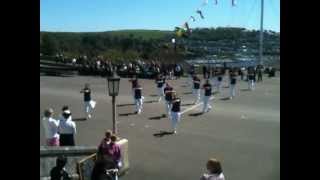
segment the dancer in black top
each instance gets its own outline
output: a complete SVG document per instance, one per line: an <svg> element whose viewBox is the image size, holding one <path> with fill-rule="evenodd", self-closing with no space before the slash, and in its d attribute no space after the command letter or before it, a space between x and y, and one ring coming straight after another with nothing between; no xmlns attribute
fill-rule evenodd
<svg viewBox="0 0 320 180"><path fill-rule="evenodd" d="M177 126L180 121L181 117L181 100L176 94L175 92L173 95L172 103L171 114L171 118L173 133L176 134L177 132Z"/></svg>
<svg viewBox="0 0 320 180"><path fill-rule="evenodd" d="M159 97L158 102L160 102L164 96L164 91L165 79L162 75L158 75L155 81L156 81L157 86L158 94Z"/></svg>
<svg viewBox="0 0 320 180"><path fill-rule="evenodd" d="M210 98L212 95L212 85L211 85L209 80L207 79L205 83L202 88L203 88L204 92L203 101L203 113L208 112L212 108L209 103L210 99Z"/></svg>

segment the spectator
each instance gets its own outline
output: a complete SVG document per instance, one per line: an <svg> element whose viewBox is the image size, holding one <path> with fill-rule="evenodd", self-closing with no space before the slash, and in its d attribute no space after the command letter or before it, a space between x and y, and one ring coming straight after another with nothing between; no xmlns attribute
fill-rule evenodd
<svg viewBox="0 0 320 180"><path fill-rule="evenodd" d="M64 168L67 162L67 158L63 156L59 156L56 160L56 165L55 167L51 169L50 174L50 176L51 180L71 180L71 178L68 173L65 169L66 168Z"/></svg>
<svg viewBox="0 0 320 180"><path fill-rule="evenodd" d="M111 158L116 165L118 169L122 167L121 156L120 146L117 143L116 145L117 137L115 135L111 135L109 144L106 144L105 140L103 143L104 143L103 146L100 146L101 152L102 156L103 154L103 159L106 159Z"/></svg>
<svg viewBox="0 0 320 180"><path fill-rule="evenodd" d="M206 165L207 167L208 173L203 174L203 176L199 179L202 180L225 180L221 165L221 164L218 160L214 159L209 159Z"/></svg>
<svg viewBox="0 0 320 180"><path fill-rule="evenodd" d="M116 169L116 165L111 158L107 158L105 159L100 159L96 161L93 169L91 175L91 180L116 180L117 175L112 173L108 173L108 170L115 169Z"/></svg>
<svg viewBox="0 0 320 180"><path fill-rule="evenodd" d="M44 111L44 113L43 124L45 132L45 135L47 142L46 141L47 146L59 146L59 136L58 132L59 122L58 120L52 118L53 112L54 114L53 109L50 108Z"/></svg>
<svg viewBox="0 0 320 180"><path fill-rule="evenodd" d="M60 145L63 146L75 146L75 143L74 136L76 133L76 125L74 121L72 121L71 113L68 107L69 106L64 106L62 110L63 111L62 116L60 120L59 128L60 138Z"/></svg>
<svg viewBox="0 0 320 180"><path fill-rule="evenodd" d="M111 138L112 132L109 130L108 129L105 133L105 138L103 139L98 147L98 154L99 156L103 156L105 153L103 152L107 152L107 151L111 142Z"/></svg>

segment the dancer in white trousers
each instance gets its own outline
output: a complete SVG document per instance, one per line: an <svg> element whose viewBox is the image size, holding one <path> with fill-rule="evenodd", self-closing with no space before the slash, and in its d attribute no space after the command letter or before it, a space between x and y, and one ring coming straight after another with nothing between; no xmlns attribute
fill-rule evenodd
<svg viewBox="0 0 320 180"><path fill-rule="evenodd" d="M248 89L252 91L253 90L255 90L255 71L253 67L250 67L248 70L248 87L249 85Z"/></svg>
<svg viewBox="0 0 320 180"><path fill-rule="evenodd" d="M223 80L223 78L224 74L223 69L219 68L217 72L217 82L216 86L217 88L217 92L220 93L221 92L221 88Z"/></svg>
<svg viewBox="0 0 320 180"><path fill-rule="evenodd" d="M199 103L200 99L200 86L201 80L195 75L193 78L193 94L195 97L195 99L194 104L195 104Z"/></svg>
<svg viewBox="0 0 320 180"><path fill-rule="evenodd" d="M141 114L143 107L143 99L144 99L142 95L142 88L138 83L137 85L134 89L135 104L136 108L135 114Z"/></svg>
<svg viewBox="0 0 320 180"><path fill-rule="evenodd" d="M177 132L177 126L180 121L181 117L181 112L180 112L181 110L180 105L181 107L181 102L180 98L177 97L176 92L175 94L174 92L172 101L171 116L171 120L173 132L172 133L176 134Z"/></svg>
<svg viewBox="0 0 320 180"><path fill-rule="evenodd" d="M166 82L166 87L164 88L165 98L165 106L168 118L171 118L171 104L172 106L171 102L173 97L173 93L174 93L176 92L172 89L174 88L172 87L167 83ZM165 115L162 116L165 117Z"/></svg>
<svg viewBox="0 0 320 180"><path fill-rule="evenodd" d="M237 70L235 69L233 69L231 70L229 76L230 74L230 94L229 98L232 99L235 97L236 93L236 88L237 74Z"/></svg>
<svg viewBox="0 0 320 180"><path fill-rule="evenodd" d="M164 99L164 90L165 78L161 75L159 74L156 79L155 81L156 81L158 93L159 98L158 101L159 103L162 99L163 97Z"/></svg>
<svg viewBox="0 0 320 180"><path fill-rule="evenodd" d="M90 85L87 83L86 82L84 89L83 89L79 92L84 94L84 100L85 112L88 118L90 119L92 116L92 112L95 106L96 102L91 99L91 92Z"/></svg>
<svg viewBox="0 0 320 180"><path fill-rule="evenodd" d="M206 80L206 83L202 86L204 87L202 87L204 91L203 102L203 108L202 112L204 113L207 112L212 109L212 108L209 102L210 102L210 99L212 95L212 85L211 85L209 80Z"/></svg>

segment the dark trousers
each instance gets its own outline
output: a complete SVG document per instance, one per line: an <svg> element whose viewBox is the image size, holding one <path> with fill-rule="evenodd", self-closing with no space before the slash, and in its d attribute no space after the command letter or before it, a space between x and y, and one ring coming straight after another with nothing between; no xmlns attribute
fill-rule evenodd
<svg viewBox="0 0 320 180"><path fill-rule="evenodd" d="M75 146L74 135L72 134L60 134L60 146Z"/></svg>
<svg viewBox="0 0 320 180"><path fill-rule="evenodd" d="M262 81L262 74L259 74L258 77L258 82Z"/></svg>

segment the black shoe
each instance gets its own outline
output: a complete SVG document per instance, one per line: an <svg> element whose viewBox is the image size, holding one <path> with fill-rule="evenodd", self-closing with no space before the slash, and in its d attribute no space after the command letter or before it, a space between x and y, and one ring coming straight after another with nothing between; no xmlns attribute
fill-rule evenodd
<svg viewBox="0 0 320 180"><path fill-rule="evenodd" d="M166 114L163 114L162 117L165 118L166 116Z"/></svg>
<svg viewBox="0 0 320 180"><path fill-rule="evenodd" d="M136 112L135 110L134 114L138 114L137 110Z"/></svg>

